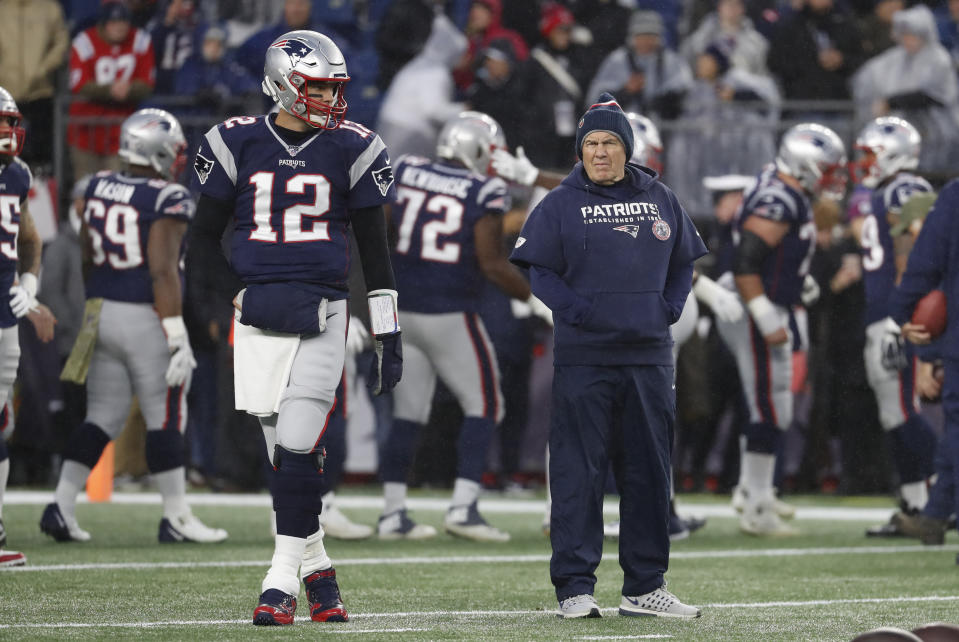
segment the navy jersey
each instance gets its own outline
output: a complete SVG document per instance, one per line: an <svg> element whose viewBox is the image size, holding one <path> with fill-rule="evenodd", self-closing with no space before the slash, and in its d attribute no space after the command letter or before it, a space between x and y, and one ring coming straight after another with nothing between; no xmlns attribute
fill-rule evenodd
<svg viewBox="0 0 959 642"><path fill-rule="evenodd" d="M16 325L17 321L9 306L9 291L16 279L18 262L17 241L20 227L21 205L27 198L32 182L32 175L27 164L16 156L0 170L0 294L3 298L3 302L0 306L0 328L7 328Z"/></svg>
<svg viewBox="0 0 959 642"><path fill-rule="evenodd" d="M484 280L476 258L474 232L475 223L487 214L502 215L509 209L510 201L505 182L501 179L483 176L459 166L450 165L418 157L403 157L398 162L395 173L397 183L396 198L392 206L392 221L398 232L398 240L393 252L392 261L399 296L398 303L401 309L424 313L440 313L458 311L476 311Z"/></svg>
<svg viewBox="0 0 959 642"><path fill-rule="evenodd" d="M320 130L296 144L285 142L270 116L234 117L210 129L203 138L195 159L195 187L199 193L234 203L231 266L245 284L291 282L310 284L329 299L347 298L350 249L348 231L350 210L379 206L395 198L392 170L385 145L374 132L352 121L343 121L336 130Z"/></svg>
<svg viewBox="0 0 959 642"><path fill-rule="evenodd" d="M890 233L889 214L899 215L902 207L915 193L932 192L932 187L925 179L906 173L901 173L892 178L888 183L873 192L870 199L869 212L863 219L861 230L861 245L863 269L863 277L866 295L866 324L884 319L889 315L888 300L896 282L896 270L893 240Z"/></svg>
<svg viewBox="0 0 959 642"><path fill-rule="evenodd" d="M799 304L804 278L808 272L816 240L816 228L812 219L810 202L804 194L779 179L774 166L769 166L758 176L757 185L745 195L736 217L734 241L738 247L743 225L749 216L757 216L773 221L787 223L790 228L780 243L764 260L760 275L766 295L772 302L786 306Z"/></svg>
<svg viewBox="0 0 959 642"><path fill-rule="evenodd" d="M105 171L94 175L85 194L86 201L83 217L91 251L92 266L87 276L86 293L88 298L100 297L111 300L135 303L154 303L153 290L147 254L150 231L153 223L165 216L189 223L195 212L195 205L188 190L182 185L157 178L137 177L115 172Z"/></svg>

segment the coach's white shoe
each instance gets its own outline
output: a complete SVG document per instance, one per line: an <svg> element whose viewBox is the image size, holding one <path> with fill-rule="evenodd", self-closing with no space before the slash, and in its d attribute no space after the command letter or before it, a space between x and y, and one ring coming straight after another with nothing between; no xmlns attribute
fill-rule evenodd
<svg viewBox="0 0 959 642"><path fill-rule="evenodd" d="M747 501L740 519L740 531L751 535L776 537L797 535L797 531L783 522L782 518L776 513L773 499L755 501Z"/></svg>
<svg viewBox="0 0 959 642"><path fill-rule="evenodd" d="M192 514L190 512L172 518L164 517L160 522L158 534L159 541L164 543L177 542L212 543L222 542L227 539L228 533L224 529L208 527Z"/></svg>
<svg viewBox="0 0 959 642"><path fill-rule="evenodd" d="M558 617L567 618L597 618L601 617L599 607L593 596L589 594L582 594L567 598L559 603Z"/></svg>
<svg viewBox="0 0 959 642"><path fill-rule="evenodd" d="M414 540L421 540L433 538L437 535L437 530L433 526L422 524L417 524L408 517L406 508L379 517L377 529L377 537L382 540L399 540L403 539Z"/></svg>
<svg viewBox="0 0 959 642"><path fill-rule="evenodd" d="M674 595L668 591L664 586L644 595L636 596L623 596L619 609L619 614L623 616L652 616L691 619L701 617L701 609L684 604Z"/></svg>
<svg viewBox="0 0 959 642"><path fill-rule="evenodd" d="M323 509L319 517L319 521L326 535L337 539L348 540L357 540L369 538L374 533L373 528L367 525L353 522L335 506L324 503Z"/></svg>
<svg viewBox="0 0 959 642"><path fill-rule="evenodd" d="M477 502L466 506L451 507L447 514L444 521L444 527L447 533L464 538L482 542L506 542L510 540L510 534L492 526L478 513Z"/></svg>
<svg viewBox="0 0 959 642"><path fill-rule="evenodd" d="M794 506L781 500L777 497L773 497L773 506L776 513L781 519L789 520L795 518L796 510ZM734 489L732 495L732 506L738 513L742 513L747 502L748 492L744 487L737 485Z"/></svg>

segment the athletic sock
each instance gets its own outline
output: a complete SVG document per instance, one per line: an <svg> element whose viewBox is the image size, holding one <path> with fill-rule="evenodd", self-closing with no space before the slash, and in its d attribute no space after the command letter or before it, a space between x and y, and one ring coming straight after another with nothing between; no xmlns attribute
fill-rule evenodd
<svg viewBox="0 0 959 642"><path fill-rule="evenodd" d="M63 462L57 486L54 495L54 499L65 519L75 521L76 505L77 498L86 483L92 468L73 460L68 459Z"/></svg>
<svg viewBox="0 0 959 642"><path fill-rule="evenodd" d="M900 486L900 493L902 500L908 509L915 509L921 511L925 506L929 497L927 485L925 481L905 483Z"/></svg>
<svg viewBox="0 0 959 642"><path fill-rule="evenodd" d="M468 506L478 500L480 489L480 484L471 480L459 477L455 479L453 494L451 504L452 508Z"/></svg>
<svg viewBox="0 0 959 642"><path fill-rule="evenodd" d="M281 535L277 535L275 539L275 549L271 565L261 585L261 592L270 589L278 589L288 594L295 596L299 594L300 585L299 568L304 555L307 539Z"/></svg>
<svg viewBox="0 0 959 642"><path fill-rule="evenodd" d="M405 508L406 504L407 490L407 484L398 482L385 482L383 486L384 488L384 497L385 503L384 510L384 514L388 515Z"/></svg>
<svg viewBox="0 0 959 642"><path fill-rule="evenodd" d="M162 498L164 517L172 518L181 516L191 512L186 500L185 470L182 466L159 473L151 473L151 479L160 493Z"/></svg>
<svg viewBox="0 0 959 642"><path fill-rule="evenodd" d="M323 538L324 538L324 532L321 525L318 530L307 538L300 570L300 575L304 578L317 571L331 568L333 564L325 549Z"/></svg>

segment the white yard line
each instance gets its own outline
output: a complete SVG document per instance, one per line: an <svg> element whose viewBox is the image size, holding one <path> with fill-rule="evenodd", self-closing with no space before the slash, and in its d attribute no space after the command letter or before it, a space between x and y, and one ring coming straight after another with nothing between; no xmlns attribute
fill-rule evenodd
<svg viewBox="0 0 959 642"><path fill-rule="evenodd" d="M895 508L839 507L798 506L796 518L803 520L857 521L881 522L888 519ZM271 497L267 494L188 493L188 501L194 506L271 507ZM544 501L537 499L513 499L490 496L481 498L481 507L484 513L507 514L530 514L543 515L545 508ZM706 517L733 517L737 515L729 504L699 504L682 502L679 507L680 513ZM9 491L5 494L4 505L44 505L52 500L52 491ZM360 496L338 495L335 502L339 508L346 508L382 510L384 500L379 496ZM148 492L114 492L110 503L132 505L159 505L161 501L159 494ZM408 509L416 511L445 512L449 507L449 497L413 497L407 501ZM619 512L616 500L607 500L604 504L604 513L615 515ZM78 503L87 503L86 495L81 493Z"/></svg>
<svg viewBox="0 0 959 642"><path fill-rule="evenodd" d="M671 559L713 559L736 558L788 557L820 555L934 553L959 551L956 546L936 546L911 545L907 546L874 546L825 548L743 549L704 551L680 551L671 553ZM199 568L268 567L270 562L265 560L187 561L183 562L126 562L30 565L0 569L0 576L5 573L78 571L87 570L141 570ZM336 567L397 565L474 564L548 563L551 556L543 554L528 555L422 556L377 557L373 558L339 558L335 560ZM603 554L603 561L618 561L618 553Z"/></svg>
<svg viewBox="0 0 959 642"><path fill-rule="evenodd" d="M866 598L823 600L744 603L725 603L703 604L702 608L729 609L757 609L814 607L841 604L865 604L910 603L959 601L959 595L944 596L903 596L883 598ZM175 620L152 622L99 623L79 622L0 624L0 629L114 628L143 628L236 625L249 623L248 619L227 620ZM553 617L555 613L550 609L531 610L485 611L426 611L350 614L352 624L367 619L410 618L434 618L467 617L478 618L504 616L538 615ZM433 630L426 628L353 629L351 624L337 624L323 629L323 633L379 633ZM624 639L617 637L578 638L580 639ZM600 609L604 612L615 612L617 607ZM309 621L307 617L297 617L296 621Z"/></svg>

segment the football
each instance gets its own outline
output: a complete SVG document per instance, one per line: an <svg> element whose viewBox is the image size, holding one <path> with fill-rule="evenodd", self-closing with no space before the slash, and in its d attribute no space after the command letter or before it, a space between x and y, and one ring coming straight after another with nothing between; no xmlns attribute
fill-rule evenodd
<svg viewBox="0 0 959 642"><path fill-rule="evenodd" d="M925 625L914 629L912 632L924 642L954 642L959 641L959 625L940 622Z"/></svg>
<svg viewBox="0 0 959 642"><path fill-rule="evenodd" d="M923 325L934 340L945 331L947 323L947 301L944 292L940 290L933 290L923 297L916 305L911 319L912 323Z"/></svg>

